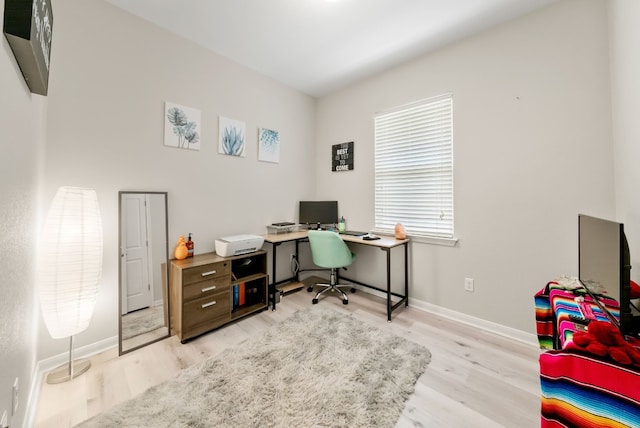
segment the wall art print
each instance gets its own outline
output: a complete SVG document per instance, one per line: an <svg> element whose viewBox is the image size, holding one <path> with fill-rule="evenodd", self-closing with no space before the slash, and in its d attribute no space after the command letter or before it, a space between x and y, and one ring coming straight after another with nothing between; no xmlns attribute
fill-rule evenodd
<svg viewBox="0 0 640 428"><path fill-rule="evenodd" d="M332 171L348 171L354 169L354 141L344 143L332 145Z"/></svg>
<svg viewBox="0 0 640 428"><path fill-rule="evenodd" d="M200 150L201 114L199 110L168 102L165 102L164 137L164 145L174 147L195 150Z"/></svg>
<svg viewBox="0 0 640 428"><path fill-rule="evenodd" d="M258 156L258 160L268 162L279 163L280 145L280 136L278 131L265 128L260 128L258 141L259 147Z"/></svg>
<svg viewBox="0 0 640 428"><path fill-rule="evenodd" d="M234 156L244 157L245 146L246 124L243 122L227 118L220 116L219 121L219 153Z"/></svg>
<svg viewBox="0 0 640 428"><path fill-rule="evenodd" d="M48 91L48 83L50 68L50 54L51 50L53 18L51 0L4 0L4 20L3 31L31 93L47 96Z"/></svg>

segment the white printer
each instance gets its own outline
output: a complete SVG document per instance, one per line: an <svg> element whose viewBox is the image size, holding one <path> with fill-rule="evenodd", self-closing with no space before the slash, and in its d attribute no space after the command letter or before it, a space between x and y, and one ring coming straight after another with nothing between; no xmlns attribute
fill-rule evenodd
<svg viewBox="0 0 640 428"><path fill-rule="evenodd" d="M215 240L215 252L222 257L226 257L254 252L261 249L264 242L264 238L258 235L243 234L239 235L235 235L221 238Z"/></svg>

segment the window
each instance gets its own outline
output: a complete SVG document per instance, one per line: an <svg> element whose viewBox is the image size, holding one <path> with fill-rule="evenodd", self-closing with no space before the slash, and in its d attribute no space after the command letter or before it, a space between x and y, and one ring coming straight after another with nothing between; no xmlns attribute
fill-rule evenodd
<svg viewBox="0 0 640 428"><path fill-rule="evenodd" d="M452 94L447 94L377 114L375 118L375 228L381 231L393 231L396 223L402 223L408 235L444 238L453 238L453 160L452 137Z"/></svg>

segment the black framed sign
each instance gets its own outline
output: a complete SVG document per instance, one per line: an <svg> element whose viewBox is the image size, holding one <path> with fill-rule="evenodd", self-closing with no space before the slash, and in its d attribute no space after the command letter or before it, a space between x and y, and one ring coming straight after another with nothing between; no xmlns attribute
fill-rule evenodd
<svg viewBox="0 0 640 428"><path fill-rule="evenodd" d="M354 142L345 142L347 143L337 144L332 146L332 171L346 171L354 169Z"/></svg>
<svg viewBox="0 0 640 428"><path fill-rule="evenodd" d="M5 0L4 6L4 21L3 32L13 52L22 73L31 92L42 95L47 95L52 35L53 16L51 6L51 0Z"/></svg>

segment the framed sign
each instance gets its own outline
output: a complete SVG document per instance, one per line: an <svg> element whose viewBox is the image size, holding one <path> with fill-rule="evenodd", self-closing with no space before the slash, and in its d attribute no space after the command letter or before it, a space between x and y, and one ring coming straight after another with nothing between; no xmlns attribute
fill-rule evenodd
<svg viewBox="0 0 640 428"><path fill-rule="evenodd" d="M337 144L332 146L332 171L346 171L354 169L354 142L345 142L347 143Z"/></svg>
<svg viewBox="0 0 640 428"><path fill-rule="evenodd" d="M31 92L41 95L47 95L53 20L51 5L51 0L4 0L4 17L3 32L13 52L22 73Z"/></svg>

